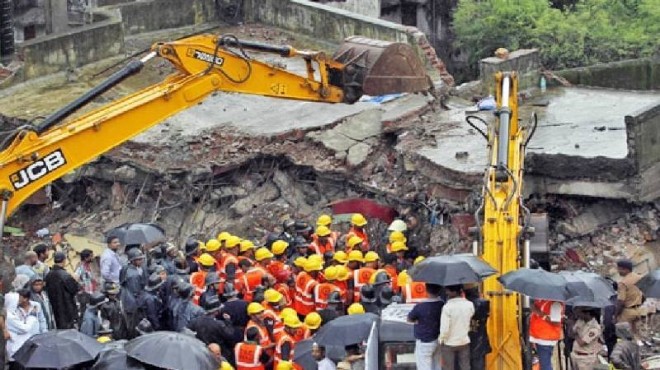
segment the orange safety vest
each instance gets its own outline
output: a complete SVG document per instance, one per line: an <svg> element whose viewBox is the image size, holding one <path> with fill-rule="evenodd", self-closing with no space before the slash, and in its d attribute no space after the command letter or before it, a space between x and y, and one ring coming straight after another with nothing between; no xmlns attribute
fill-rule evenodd
<svg viewBox="0 0 660 370"><path fill-rule="evenodd" d="M390 275L392 288L395 293L398 293L400 288L398 285L398 280L397 282L398 274L395 266L387 265L382 268L388 273L389 277Z"/></svg>
<svg viewBox="0 0 660 370"><path fill-rule="evenodd" d="M426 290L426 286L424 282L413 282L406 284L403 288L403 296L405 303L419 303L425 301L428 297Z"/></svg>
<svg viewBox="0 0 660 370"><path fill-rule="evenodd" d="M285 301L285 305L286 307L290 307L293 303L293 299L291 295L291 291L289 287L286 283L276 283L274 287L275 291L276 290L284 296Z"/></svg>
<svg viewBox="0 0 660 370"><path fill-rule="evenodd" d="M205 280L207 275L207 271L200 270L195 272L190 275L190 283L194 288L193 304L199 305L199 297L206 291Z"/></svg>
<svg viewBox="0 0 660 370"><path fill-rule="evenodd" d="M266 273L262 268L257 266L252 268L243 274L240 280L241 282L243 293L243 299L248 302L252 302L252 295L256 288L262 284L262 280Z"/></svg>
<svg viewBox="0 0 660 370"><path fill-rule="evenodd" d="M333 252L334 254L335 248L334 244L332 241L329 236L325 244L321 244L316 234L312 235L313 240L310 244L309 249L313 250L314 253L322 255L326 252Z"/></svg>
<svg viewBox="0 0 660 370"><path fill-rule="evenodd" d="M562 339L562 322L551 322L544 320L542 316L532 312L530 316L529 332L531 337L544 340L558 340ZM550 315L551 311L551 307L554 301L544 300L535 300L534 305L546 315ZM564 312L564 304L557 302L562 305L561 311L562 317Z"/></svg>
<svg viewBox="0 0 660 370"><path fill-rule="evenodd" d="M306 324L302 323L304 324L299 328L298 329L292 337L293 339L296 343L306 339L305 335L309 329L307 328Z"/></svg>
<svg viewBox="0 0 660 370"><path fill-rule="evenodd" d="M249 328L253 327L257 328L259 332L260 337L260 341L259 345L263 347L268 347L272 342L270 337L268 331L265 326L258 325L258 324L251 320L250 320L247 325L245 329L246 333ZM247 341L247 338L243 339Z"/></svg>
<svg viewBox="0 0 660 370"><path fill-rule="evenodd" d="M260 345L242 342L235 345L235 355L237 370L265 370L265 366L261 363L260 359L263 353L263 349Z"/></svg>
<svg viewBox="0 0 660 370"><path fill-rule="evenodd" d="M238 277L239 274L241 274L241 270L239 269L238 264L239 261L237 257L231 254L227 253L224 259L223 258L222 268L220 271L220 275L221 277L226 279L226 269L228 265L233 264L235 265L235 277Z"/></svg>
<svg viewBox="0 0 660 370"><path fill-rule="evenodd" d="M313 295L313 292L318 282L311 277L307 272L301 272L296 278L296 293L294 303L294 309L301 315L306 315L314 311L315 307Z"/></svg>
<svg viewBox="0 0 660 370"><path fill-rule="evenodd" d="M289 342L291 346L291 352L289 353L289 357L288 361L293 361L295 342L293 338L286 333L283 333L277 342L275 349L273 368L277 368L278 364L283 361L282 356L282 348L285 343Z"/></svg>
<svg viewBox="0 0 660 370"><path fill-rule="evenodd" d="M369 283L370 278L374 274L376 270L372 268L364 267L357 270L353 271L354 291L354 298L353 302L360 302L360 293L361 287Z"/></svg>
<svg viewBox="0 0 660 370"><path fill-rule="evenodd" d="M284 270L290 270L290 267L281 261L277 260L273 260L267 267L266 269L269 273L275 277L278 276L279 273Z"/></svg>
<svg viewBox="0 0 660 370"><path fill-rule="evenodd" d="M335 292L339 292L341 296L341 290L335 285L331 283L323 283L317 284L314 290L315 309L318 311L327 308L328 303L328 299L331 293Z"/></svg>
<svg viewBox="0 0 660 370"><path fill-rule="evenodd" d="M349 230L348 234L346 236L346 242L354 235L359 237L363 240L362 245L362 252L365 253L370 250L370 244L368 236L364 230L361 231L356 229L352 226ZM348 250L348 246L346 246L347 252Z"/></svg>
<svg viewBox="0 0 660 370"><path fill-rule="evenodd" d="M279 312L274 309L270 304L264 302L263 305L265 309L264 312L264 317L272 319L274 324L273 329L273 335L276 342L284 332L284 325L279 315Z"/></svg>

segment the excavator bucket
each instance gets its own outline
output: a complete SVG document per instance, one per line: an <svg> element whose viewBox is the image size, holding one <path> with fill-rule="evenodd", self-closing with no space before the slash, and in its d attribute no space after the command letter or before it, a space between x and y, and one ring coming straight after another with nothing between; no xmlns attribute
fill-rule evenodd
<svg viewBox="0 0 660 370"><path fill-rule="evenodd" d="M333 59L345 65L343 83L360 89L363 94L375 96L394 93L415 92L429 91L432 85L422 62L410 45L402 43L389 42L354 36L346 39L334 55Z"/></svg>

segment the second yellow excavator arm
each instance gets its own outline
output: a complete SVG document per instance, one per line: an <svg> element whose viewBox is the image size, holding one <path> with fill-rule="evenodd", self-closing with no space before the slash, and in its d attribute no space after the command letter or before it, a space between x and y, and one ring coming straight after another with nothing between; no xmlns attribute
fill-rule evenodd
<svg viewBox="0 0 660 370"><path fill-rule="evenodd" d="M215 91L226 91L282 98L331 103L345 102L352 103L362 95L361 82L365 75L357 61L367 56L363 53L346 64L331 59L321 52L303 52L288 46L276 46L211 35L199 35L171 42L155 44L149 54L140 60L135 60L92 90L44 120L36 127L22 128L4 139L0 147L0 230L6 217L14 212L20 204L39 189L173 115L198 103ZM139 72L147 61L156 56L167 59L179 70L161 82L70 120L64 120L84 105L130 76ZM307 65L307 76L300 76L275 65L252 59L245 53L245 49L278 54L284 57L302 57Z"/></svg>

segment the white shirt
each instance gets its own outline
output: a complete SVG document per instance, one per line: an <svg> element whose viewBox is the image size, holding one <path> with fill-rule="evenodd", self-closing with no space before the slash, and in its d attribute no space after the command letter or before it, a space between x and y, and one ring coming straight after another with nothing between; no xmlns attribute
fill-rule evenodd
<svg viewBox="0 0 660 370"><path fill-rule="evenodd" d="M440 332L438 340L439 344L443 344L449 346L462 346L470 343L468 332L470 328L471 319L474 314L474 307L473 303L466 299L461 297L457 297L448 300L443 307L441 315L440 328Z"/></svg>
<svg viewBox="0 0 660 370"><path fill-rule="evenodd" d="M317 366L318 370L336 370L336 367L333 361L332 361L326 357L322 360L317 362Z"/></svg>

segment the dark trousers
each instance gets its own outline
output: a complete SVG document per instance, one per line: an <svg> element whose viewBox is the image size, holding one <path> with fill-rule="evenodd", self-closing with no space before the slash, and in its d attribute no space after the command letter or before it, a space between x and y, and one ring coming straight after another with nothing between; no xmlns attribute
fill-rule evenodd
<svg viewBox="0 0 660 370"><path fill-rule="evenodd" d="M486 362L485 355L471 353L470 358L470 362L471 370L486 370Z"/></svg>
<svg viewBox="0 0 660 370"><path fill-rule="evenodd" d="M460 346L448 346L443 344L440 347L442 363L442 370L470 370L470 345L468 344ZM455 361L457 362L458 366L455 365Z"/></svg>

